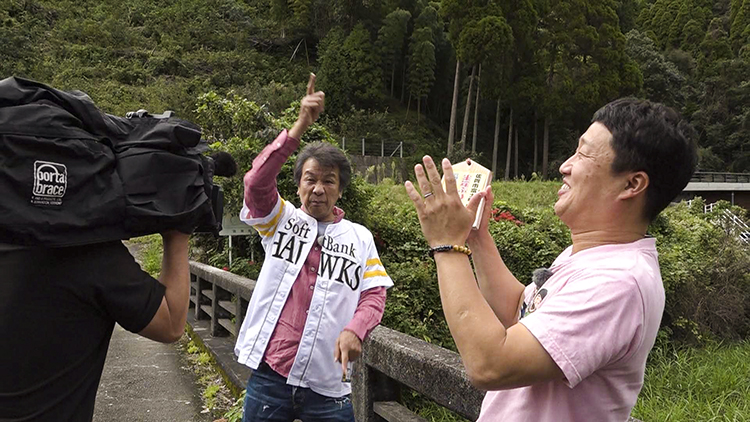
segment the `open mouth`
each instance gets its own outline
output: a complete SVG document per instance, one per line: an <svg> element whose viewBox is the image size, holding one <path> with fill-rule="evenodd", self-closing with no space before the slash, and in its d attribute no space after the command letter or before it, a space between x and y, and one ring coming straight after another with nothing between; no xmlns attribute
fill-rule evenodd
<svg viewBox="0 0 750 422"><path fill-rule="evenodd" d="M565 193L570 190L570 186L566 183L564 182L558 192L558 195L561 195Z"/></svg>

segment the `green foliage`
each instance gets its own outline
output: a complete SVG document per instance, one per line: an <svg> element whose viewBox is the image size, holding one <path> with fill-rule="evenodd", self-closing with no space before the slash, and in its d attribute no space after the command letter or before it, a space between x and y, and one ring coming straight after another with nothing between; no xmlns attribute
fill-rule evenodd
<svg viewBox="0 0 750 422"><path fill-rule="evenodd" d="M370 33L362 24L357 24L344 42L343 49L346 60L346 67L338 70L347 73L355 105L367 107L375 105L381 99L380 82L380 56L373 51Z"/></svg>
<svg viewBox="0 0 750 422"><path fill-rule="evenodd" d="M747 16L750 16L750 3L743 0L733 0L719 4L702 0L659 0L649 8L647 4L638 20L638 30L653 40L653 44L646 43L643 36L629 37L629 52L637 61L644 75L644 94L651 99L661 100L681 111L697 130L702 157L700 168L705 170L742 172L750 170L750 153L746 152L750 143L750 131L746 123L750 115L750 78L750 30ZM678 10L665 38L659 17L669 15L671 10ZM679 46L680 50L672 50Z"/></svg>
<svg viewBox="0 0 750 422"><path fill-rule="evenodd" d="M348 65L343 46L346 35L343 29L339 28L334 28L323 38L319 44L319 57L320 68L318 79L320 89L327 93L326 100L326 109L327 113L336 116L346 111L351 105L353 94L348 81L348 73L346 69Z"/></svg>
<svg viewBox="0 0 750 422"><path fill-rule="evenodd" d="M483 63L491 58L494 60L498 57L502 57L509 52L514 40L513 34L513 30L503 16L488 16L471 25L467 26L461 33L459 45L459 58L463 61L471 64L476 63Z"/></svg>
<svg viewBox="0 0 750 422"><path fill-rule="evenodd" d="M397 9L387 15L384 21L383 26L379 29L376 44L382 58L382 64L384 71L384 79L391 81L391 95L393 95L393 86L395 78L395 70L396 66L402 59L404 47L407 38L408 24L411 18L411 14L407 10Z"/></svg>
<svg viewBox="0 0 750 422"><path fill-rule="evenodd" d="M140 261L142 269L148 273L154 278L158 278L161 270L162 257L163 251L163 244L162 237L156 233L152 235L131 239L129 243L133 244L138 252L135 254L136 258Z"/></svg>
<svg viewBox="0 0 750 422"><path fill-rule="evenodd" d="M738 52L742 47L750 42L750 21L750 1L744 0L741 7L737 11L734 7L736 3L732 4L733 8L732 13L733 17L731 21L730 32L730 39L732 47L735 52Z"/></svg>
<svg viewBox="0 0 750 422"><path fill-rule="evenodd" d="M670 25L668 34L667 45L671 47L678 47L683 39L683 30L690 19L694 11L694 6L692 0L683 0L680 6L679 11L675 19Z"/></svg>
<svg viewBox="0 0 750 422"><path fill-rule="evenodd" d="M666 297L662 337L684 343L700 343L713 338L742 338L750 333L750 253L740 245L737 237L718 217L723 205L711 214L704 215L701 201L697 199L689 209L684 203L667 209L651 226L650 234L656 237ZM371 210L377 210L366 217L365 224L373 232L386 269L396 283L390 292L383 324L446 347L453 347L442 315L433 262L425 257L426 244L422 236L415 210L401 185L386 182L371 188ZM552 205L555 201L559 182L499 182L494 184L496 217L490 221L490 231L506 265L521 282L528 285L533 269L548 266L570 243L569 229L554 215ZM510 213L513 219L500 218L499 213Z"/></svg>
<svg viewBox="0 0 750 422"><path fill-rule="evenodd" d="M662 325L674 339L697 344L713 336L720 338L742 338L750 334L750 324L747 319L750 312L750 252L740 244L738 237L720 217L721 209L726 209L727 205L718 207L712 214L704 214L699 202L690 208L683 204L667 208L651 226L650 233L656 237L661 269L666 295L666 303Z"/></svg>
<svg viewBox="0 0 750 422"><path fill-rule="evenodd" d="M320 43L320 88L328 94L326 98L326 111L335 117L344 113L352 107L357 108L366 108L374 106L379 103L382 95L380 90L381 85L380 56L376 54L371 47L370 35L366 28L360 24L347 36L342 28L333 29Z"/></svg>
<svg viewBox="0 0 750 422"><path fill-rule="evenodd" d="M409 47L410 52L409 67L409 92L418 99L420 99L427 96L433 83L435 78L434 71L436 63L435 58L435 47L432 41L432 29L425 27L417 30L413 33Z"/></svg>
<svg viewBox="0 0 750 422"><path fill-rule="evenodd" d="M632 414L636 418L646 421L738 421L750 419L750 386L747 382L747 375L750 371L750 342L746 341L734 345L711 343L702 349L665 347L656 348L651 352L646 370L644 385Z"/></svg>
<svg viewBox="0 0 750 422"><path fill-rule="evenodd" d="M651 39L637 30L632 30L627 35L627 51L630 57L634 59L639 66L643 76L643 88L646 98L672 106L679 106L682 102L682 87L685 82L685 78L674 64L666 59Z"/></svg>
<svg viewBox="0 0 750 422"><path fill-rule="evenodd" d="M223 418L228 422L242 422L245 396L246 393L243 390L243 393L234 403L231 408L224 413Z"/></svg>
<svg viewBox="0 0 750 422"><path fill-rule="evenodd" d="M704 33L703 29L697 20L691 19L685 25L682 30L682 35L683 37L680 45L680 49L691 52L697 51L696 50L702 40Z"/></svg>

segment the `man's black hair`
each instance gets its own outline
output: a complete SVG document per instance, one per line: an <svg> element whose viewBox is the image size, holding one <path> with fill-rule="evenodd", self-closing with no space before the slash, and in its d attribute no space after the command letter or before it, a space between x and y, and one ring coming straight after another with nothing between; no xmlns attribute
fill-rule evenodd
<svg viewBox="0 0 750 422"><path fill-rule="evenodd" d="M693 128L675 110L662 104L633 98L622 98L614 101L604 106L593 115L592 122L603 123L612 134L612 145L615 155L612 165L612 171L616 174L628 171L643 171L649 176L649 185L646 192L645 216L651 221L684 189L694 172L697 162L697 155Z"/></svg>
<svg viewBox="0 0 750 422"><path fill-rule="evenodd" d="M297 157L294 170L294 178L297 185L300 185L302 173L302 169L306 161L311 158L315 159L321 167L328 168L339 168L339 192L343 192L349 185L351 176L351 166L345 154L340 149L333 145L323 142L314 142L304 147Z"/></svg>

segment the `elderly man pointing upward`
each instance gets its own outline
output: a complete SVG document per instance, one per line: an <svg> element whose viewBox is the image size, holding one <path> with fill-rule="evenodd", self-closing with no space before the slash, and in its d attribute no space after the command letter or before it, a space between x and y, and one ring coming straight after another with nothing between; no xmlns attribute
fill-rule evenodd
<svg viewBox="0 0 750 422"><path fill-rule="evenodd" d="M364 227L344 219L344 211L335 206L350 181L351 167L344 153L334 146L323 143L308 144L298 155L294 171L301 208L297 208L278 194L276 179L284 163L299 146L301 136L324 109L324 93L314 91L315 76L311 74L306 96L302 99L299 118L290 131L284 131L255 158L252 169L245 175L245 201L240 217L260 233L266 257L235 347L239 362L255 370L248 383L244 408L244 421L292 421L298 418L305 422L355 421L350 397L351 386L344 378L348 377L348 363L358 358L361 352L361 342L380 321L384 310L387 288L393 285L380 260L371 233Z"/></svg>

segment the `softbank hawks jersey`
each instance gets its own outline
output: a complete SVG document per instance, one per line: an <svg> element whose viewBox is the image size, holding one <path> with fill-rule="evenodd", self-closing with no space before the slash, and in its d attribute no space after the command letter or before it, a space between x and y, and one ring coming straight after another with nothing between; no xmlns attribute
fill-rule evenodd
<svg viewBox="0 0 750 422"><path fill-rule="evenodd" d="M362 291L377 287L389 287L393 285L380 260L370 232L362 226L344 219L337 223L328 225L324 236L318 240L317 220L280 197L269 215L261 218L252 218L244 205L239 218L256 229L261 236L266 257L255 287L235 348L238 361L254 369L258 368L293 284L297 278L312 247L317 242L322 246L321 257L312 299L299 347L287 381L291 385L309 388L318 393L330 397L338 397L351 393L350 384L341 382L342 374L341 365L333 360L335 341L340 333L353 317Z"/></svg>

